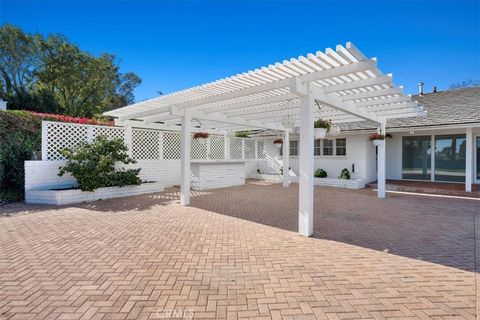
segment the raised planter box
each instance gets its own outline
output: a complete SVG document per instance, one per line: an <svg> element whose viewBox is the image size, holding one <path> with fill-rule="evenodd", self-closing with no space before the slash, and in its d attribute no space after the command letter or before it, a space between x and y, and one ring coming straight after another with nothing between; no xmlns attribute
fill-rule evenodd
<svg viewBox="0 0 480 320"><path fill-rule="evenodd" d="M40 204L63 205L94 201L106 199L118 198L136 195L160 192L164 190L164 184L159 182L154 182L150 183L144 183L140 185L117 187L112 187L100 188L92 192L85 192L78 189L56 190L27 190L25 194L25 202L29 204Z"/></svg>
<svg viewBox="0 0 480 320"><path fill-rule="evenodd" d="M336 187L341 188L356 189L360 189L365 188L365 181L362 179L354 179L346 180L348 179L330 178L314 178L314 184L320 186ZM291 177L292 181L298 182L298 177Z"/></svg>

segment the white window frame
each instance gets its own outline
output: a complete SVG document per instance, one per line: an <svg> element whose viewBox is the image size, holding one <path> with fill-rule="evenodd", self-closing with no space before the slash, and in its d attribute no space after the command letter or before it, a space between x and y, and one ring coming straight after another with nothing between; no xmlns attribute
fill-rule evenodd
<svg viewBox="0 0 480 320"><path fill-rule="evenodd" d="M335 151L335 156L340 157L346 157L347 155L347 138L336 138L334 139ZM345 140L345 145L339 147L344 148L345 152L345 154L343 155L338 155L337 152L337 140L341 140L339 139Z"/></svg>
<svg viewBox="0 0 480 320"><path fill-rule="evenodd" d="M332 157L336 155L336 151L335 147L336 143L335 139L322 139L322 155L325 157ZM325 148L331 148L332 150L332 153L328 155L325 155ZM326 147L325 147L324 142L326 141L331 141L332 143L331 147L330 146Z"/></svg>

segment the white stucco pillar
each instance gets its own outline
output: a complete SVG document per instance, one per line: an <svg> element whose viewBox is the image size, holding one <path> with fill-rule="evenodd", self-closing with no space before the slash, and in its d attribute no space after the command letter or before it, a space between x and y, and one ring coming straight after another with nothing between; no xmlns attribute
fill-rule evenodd
<svg viewBox="0 0 480 320"><path fill-rule="evenodd" d="M289 161L290 155L289 138L289 134L288 130L284 130L283 147L283 156L282 154L283 160L282 158L283 166L283 187L288 187L290 182L289 175L289 166L290 168Z"/></svg>
<svg viewBox="0 0 480 320"><path fill-rule="evenodd" d="M310 85L307 85L307 94L301 97L300 110L300 130L299 163L299 234L307 237L313 235L313 219L314 197L314 179L313 175L314 165L314 129L313 125L314 119L314 104L313 95L311 94Z"/></svg>
<svg viewBox="0 0 480 320"><path fill-rule="evenodd" d="M127 153L131 158L133 154L133 129L131 124L127 124L126 126L125 124L124 141L125 143L128 148Z"/></svg>
<svg viewBox="0 0 480 320"><path fill-rule="evenodd" d="M472 191L473 176L473 143L474 145L473 133L472 128L467 128L466 131L466 155L465 159L466 163L465 170L465 189L468 193Z"/></svg>
<svg viewBox="0 0 480 320"><path fill-rule="evenodd" d="M181 182L180 201L181 205L186 206L190 204L190 183L191 179L190 160L190 150L191 128L191 117L186 113L181 119Z"/></svg>
<svg viewBox="0 0 480 320"><path fill-rule="evenodd" d="M377 148L378 146L377 163L377 194L378 198L385 198L386 194L386 136L385 139L378 141ZM380 128L381 134L386 135L386 123L381 123Z"/></svg>

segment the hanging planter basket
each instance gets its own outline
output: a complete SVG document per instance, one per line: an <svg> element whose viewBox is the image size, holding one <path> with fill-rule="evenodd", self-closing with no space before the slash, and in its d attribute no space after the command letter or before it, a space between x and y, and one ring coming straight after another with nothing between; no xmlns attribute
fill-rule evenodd
<svg viewBox="0 0 480 320"><path fill-rule="evenodd" d="M209 133L205 132L197 132L193 134L193 140L194 138L197 142L201 144L205 144L207 139L209 138Z"/></svg>
<svg viewBox="0 0 480 320"><path fill-rule="evenodd" d="M315 139L321 139L325 138L327 131L327 129L323 128L314 128L314 133Z"/></svg>
<svg viewBox="0 0 480 320"><path fill-rule="evenodd" d="M278 148L281 148L283 144L283 140L281 139L276 139L273 141L274 145Z"/></svg>
<svg viewBox="0 0 480 320"><path fill-rule="evenodd" d="M325 138L326 134L329 130L331 127L331 121L329 120L319 119L314 122L314 133L315 139L321 139Z"/></svg>
<svg viewBox="0 0 480 320"><path fill-rule="evenodd" d="M377 133L373 133L369 135L369 140L372 141L375 146L379 146L380 144L384 142L385 138L386 137L382 134Z"/></svg>

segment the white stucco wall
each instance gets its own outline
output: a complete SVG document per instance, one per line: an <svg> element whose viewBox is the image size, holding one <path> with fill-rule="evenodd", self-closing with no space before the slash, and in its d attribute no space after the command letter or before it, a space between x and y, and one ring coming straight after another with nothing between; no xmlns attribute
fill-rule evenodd
<svg viewBox="0 0 480 320"><path fill-rule="evenodd" d="M327 172L329 178L337 178L343 168L347 168L352 173L352 164L355 166L355 170L352 174L352 179L363 179L367 182L374 181L376 177L375 148L369 140L367 134L360 134L358 135L352 135L328 137L333 139L342 138L346 138L346 156L316 156L314 161L315 169L322 168ZM279 172L282 165L282 159L279 148L273 145L273 138L267 140L267 151L270 156L268 160L263 166L259 164L262 171L268 173L275 172ZM294 174L298 176L299 164L297 155L290 157L290 167ZM299 138L297 137L292 137L291 141Z"/></svg>
<svg viewBox="0 0 480 320"><path fill-rule="evenodd" d="M71 186L75 183L75 179L69 175L62 177L58 177L58 168L66 162L64 161L25 161L25 190L42 189L65 187ZM124 167L131 168L143 168L140 172L140 179L147 181L157 181L161 182L167 187L180 184L180 160L140 160L135 164L129 165ZM256 174L258 166L256 160L246 160L245 165L245 173L247 177Z"/></svg>

